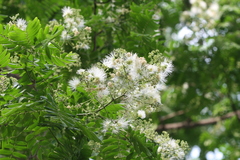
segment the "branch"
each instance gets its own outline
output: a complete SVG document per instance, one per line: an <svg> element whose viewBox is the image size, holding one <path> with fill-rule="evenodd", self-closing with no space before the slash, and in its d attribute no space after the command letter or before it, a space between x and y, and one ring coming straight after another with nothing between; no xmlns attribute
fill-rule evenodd
<svg viewBox="0 0 240 160"><path fill-rule="evenodd" d="M240 116L240 110L236 110L238 111L228 113L222 116L209 118L201 120L197 122L186 121L173 123L160 125L157 127L156 131L159 131L157 132L164 130L178 129L183 128L191 128L199 126L203 126L207 125L214 124L222 120L224 120L232 117L237 115Z"/></svg>
<svg viewBox="0 0 240 160"><path fill-rule="evenodd" d="M9 73L10 74L0 74L0 75L4 75L8 77L12 77L17 79L18 81L21 77L17 74L13 74Z"/></svg>
<svg viewBox="0 0 240 160"><path fill-rule="evenodd" d="M102 106L98 109L93 112L89 113L81 113L77 114L77 116L81 116L94 115L92 114L97 113L104 109L108 106L113 102L118 99L124 96L125 96L125 92L124 94L116 98L112 98L111 101L110 101L106 104Z"/></svg>
<svg viewBox="0 0 240 160"><path fill-rule="evenodd" d="M176 112L175 112L165 116L161 117L160 117L159 121L160 119L160 122L173 118L173 117L181 115L185 113L183 110L181 110Z"/></svg>
<svg viewBox="0 0 240 160"><path fill-rule="evenodd" d="M227 89L228 87L227 92L227 97L229 98L232 110L235 112L236 118L237 116L239 123L240 121L240 115L237 114L237 109L231 95L232 89L232 82L229 78L228 75L226 80L227 82ZM227 73L224 69L224 71L227 76Z"/></svg>

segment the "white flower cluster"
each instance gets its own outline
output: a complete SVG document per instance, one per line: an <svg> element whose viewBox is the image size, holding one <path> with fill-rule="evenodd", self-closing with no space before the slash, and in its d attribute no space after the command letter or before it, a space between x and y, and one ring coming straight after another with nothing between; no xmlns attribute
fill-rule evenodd
<svg viewBox="0 0 240 160"><path fill-rule="evenodd" d="M27 27L27 23L26 20L22 19L23 18L18 18L16 22L17 27L24 31L25 31Z"/></svg>
<svg viewBox="0 0 240 160"><path fill-rule="evenodd" d="M130 121L127 120L123 118L120 118L116 120L106 119L103 123L103 130L101 131L106 132L109 130L113 131L111 132L113 133L117 133L121 130L127 129Z"/></svg>
<svg viewBox="0 0 240 160"><path fill-rule="evenodd" d="M73 48L77 50L80 49L89 49L90 36L89 35L91 32L91 28L87 26L84 25L85 22L83 16L82 16L79 14L80 10L78 9L74 9L69 7L65 7L62 9L63 15L63 25L65 29L63 31L61 35L61 39L67 43L68 43L73 46Z"/></svg>
<svg viewBox="0 0 240 160"><path fill-rule="evenodd" d="M175 140L169 137L169 134L166 132L161 133L163 134L159 134L155 132L156 126L151 125L151 121L145 121L147 120L142 121L138 120L135 120L132 124L134 130L138 130L141 132L139 133L144 133L147 139L153 140L159 147L157 149L157 153L160 154L162 159L167 159L167 160L171 159L180 160L184 159L185 153L186 149L187 151L188 146L186 142L178 140Z"/></svg>
<svg viewBox="0 0 240 160"><path fill-rule="evenodd" d="M26 20L22 19L23 18L18 18L19 14L15 14L17 15L10 17L11 21L7 24L11 25L15 25L20 29L24 31L25 31L27 27L27 23Z"/></svg>
<svg viewBox="0 0 240 160"><path fill-rule="evenodd" d="M115 5L116 1L114 0L111 1L113 2L109 3L98 3L97 6L97 14L102 16L101 22L104 22L109 24L113 23L115 24L113 27L115 31L116 28L114 27L116 25L119 24L120 17L124 15L129 13L130 11L128 7L127 7L129 2L124 3L120 6L121 5ZM107 7L107 14L104 13L104 12Z"/></svg>
<svg viewBox="0 0 240 160"><path fill-rule="evenodd" d="M171 159L180 160L184 159L185 155L185 151L183 150L186 150L188 145L184 142L182 140L181 144L179 140L175 140L170 138L167 132L163 132L163 134L161 135L156 135L154 141L159 144L159 146L157 150L158 153L161 154L162 159Z"/></svg>
<svg viewBox="0 0 240 160"><path fill-rule="evenodd" d="M146 118L145 113L150 113L156 111L158 104L161 104L160 91L163 85L166 80L167 75L172 72L173 67L171 62L165 58L160 59L158 64L148 64L144 57L139 57L135 54L119 49L114 51L102 61L102 65L96 66L96 65L87 70L81 69L76 72L81 75L80 76L82 82L86 83L90 90L95 89L98 101L104 102L108 99L115 98L124 95L121 100L121 102L127 109L132 111L125 113L132 117L137 117ZM69 85L75 90L79 83L80 85L80 81L75 78L73 80L69 81Z"/></svg>
<svg viewBox="0 0 240 160"><path fill-rule="evenodd" d="M134 54L121 49L113 51L109 56L102 60L102 65L95 65L88 69L80 69L76 72L79 74L79 78L74 77L69 83L70 87L74 90L80 85L84 86L86 90L94 94L98 102L105 103L113 99L121 97L118 102L124 106L125 110L118 113L121 118L126 117L126 123L138 118L145 119L147 114L151 113L160 109L159 106L161 104L160 91L165 81L167 75L172 72L173 68L172 63L168 60L159 55L158 57L157 64L152 64L147 63L146 59L142 57L138 57L137 54ZM110 130L114 131L113 126L117 127L126 125L118 125L117 126L118 122L114 123L117 125L107 125L109 120L104 121L104 131L107 131L107 128L113 128Z"/></svg>
<svg viewBox="0 0 240 160"><path fill-rule="evenodd" d="M158 153L166 152L173 157L178 158L184 156L184 151L178 143L164 135L158 135L155 131L155 127L150 127L150 122L145 121L146 115L160 109L161 100L160 97L160 91L166 80L166 77L172 72L173 68L172 63L161 55L158 51L149 52L149 58L152 59L148 64L144 57L139 57L135 54L126 51L122 49L115 50L103 60L101 64L95 65L88 69L79 69L77 72L79 78L74 77L69 83L70 87L74 90L77 90L78 86L84 87L100 104L107 107L112 100L117 100L117 104L121 104L122 109L118 110L114 119L108 118L103 120L102 127L102 133L110 132L115 134L125 130L129 127L135 130L139 130L140 132L145 134L148 139L153 141L159 145ZM102 108L88 108L90 114ZM163 137L165 137L165 141L162 141Z"/></svg>
<svg viewBox="0 0 240 160"><path fill-rule="evenodd" d="M191 9L188 11L184 11L181 16L180 19L180 21L185 22L189 27L193 29L193 31L198 31L202 28L206 28L211 29L215 27L216 23L216 22L220 17L220 11L218 3L214 1L209 4L202 0L190 0L191 5ZM192 20L192 22L189 22L189 20Z"/></svg>
<svg viewBox="0 0 240 160"><path fill-rule="evenodd" d="M190 45L194 44L201 39L216 35L217 33L215 29L215 27L221 15L221 13L219 5L216 0L211 2L212 3L206 3L205 1L201 0L190 0L191 5L191 9L189 11L185 11L181 13L180 20L183 24L183 28L189 30L187 35L185 35L185 40L187 40L187 43L192 44ZM208 43L204 41L205 47Z"/></svg>

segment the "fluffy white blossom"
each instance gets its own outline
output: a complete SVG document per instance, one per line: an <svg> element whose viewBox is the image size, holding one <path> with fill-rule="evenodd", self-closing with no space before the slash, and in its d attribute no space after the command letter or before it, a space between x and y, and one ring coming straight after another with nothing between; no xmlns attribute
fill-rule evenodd
<svg viewBox="0 0 240 160"><path fill-rule="evenodd" d="M120 49L114 51L104 59L102 60L102 64L95 65L88 69L79 69L77 73L81 79L81 83L94 99L94 101L100 104L100 106L89 105L87 109L88 113L96 113L97 116L99 112L103 119L101 123L102 127L101 131L105 136L109 133L114 135L120 132L126 132L128 127L138 131L146 136L147 140L153 141L159 145L157 152L164 158L174 158L179 159L183 158L184 153L179 142L172 139L165 135L160 135L155 132L155 127L150 125L150 121L146 120L146 115L155 111L158 110L161 103L161 96L159 90L163 89L166 78L172 71L173 69L172 63L161 55L158 51L149 53L149 57L153 57L156 58L148 63L145 58L136 56L138 55L121 49ZM80 81L78 79L74 79L68 83L74 89ZM110 115L106 117L102 116L101 110ZM165 156L164 153L168 153Z"/></svg>
<svg viewBox="0 0 240 160"><path fill-rule="evenodd" d="M168 143L169 143L170 147L175 148L177 147L177 142L176 144L175 140L171 139Z"/></svg>
<svg viewBox="0 0 240 160"><path fill-rule="evenodd" d="M129 63L128 67L129 73L129 74L133 80L139 79L141 75L140 74L140 73L143 68L143 64L147 63L146 62L146 60L142 57L139 58L136 54L127 53L129 54L129 56L126 60L128 64Z"/></svg>
<svg viewBox="0 0 240 160"><path fill-rule="evenodd" d="M86 50L90 49L89 45L85 44L82 44L82 48Z"/></svg>
<svg viewBox="0 0 240 160"><path fill-rule="evenodd" d="M140 91L140 94L149 99L149 102L153 102L152 103L156 102L161 103L161 101L160 94L158 90L152 86L148 84Z"/></svg>
<svg viewBox="0 0 240 160"><path fill-rule="evenodd" d="M123 118L121 118L117 120L117 127L125 129L128 127L129 121Z"/></svg>
<svg viewBox="0 0 240 160"><path fill-rule="evenodd" d="M129 125L129 121L123 118L118 118L120 119L112 120L107 119L103 121L103 130L102 130L103 132L112 131L114 133L118 133L119 131L127 129L127 128Z"/></svg>
<svg viewBox="0 0 240 160"><path fill-rule="evenodd" d="M155 65L147 65L148 72L151 74L153 74L157 72L158 71L158 67Z"/></svg>
<svg viewBox="0 0 240 160"><path fill-rule="evenodd" d="M86 26L83 24L85 24L84 20L80 18L76 18L77 26L78 28L82 28Z"/></svg>
<svg viewBox="0 0 240 160"><path fill-rule="evenodd" d="M68 7L65 6L62 10L63 14L62 13L63 19L63 24L64 30L61 35L61 39L64 41L66 41L67 45L71 45L75 50L83 49L87 50L90 49L89 44L91 40L90 34L91 32L91 27L88 27L84 25L85 23L84 18L83 16L79 14L80 11L81 10ZM71 42L67 41L71 39Z"/></svg>
<svg viewBox="0 0 240 160"><path fill-rule="evenodd" d="M106 77L106 75L105 71L101 68L99 68L95 66L92 67L88 70L86 71L89 73L89 77L92 78L96 78L100 80L102 82L104 82Z"/></svg>
<svg viewBox="0 0 240 160"><path fill-rule="evenodd" d="M65 29L63 32L62 30L61 39L64 40L70 40L72 38L70 34L68 34L68 33Z"/></svg>
<svg viewBox="0 0 240 160"><path fill-rule="evenodd" d="M102 98L109 95L110 93L109 88L108 90L108 86L107 88L104 84L100 84L99 86L98 84L98 88L97 97Z"/></svg>
<svg viewBox="0 0 240 160"><path fill-rule="evenodd" d="M27 24L26 20L22 19L23 18L18 18L16 21L16 23L17 27L24 31L26 30Z"/></svg>
<svg viewBox="0 0 240 160"><path fill-rule="evenodd" d="M164 71L166 74L170 74L173 70L173 66L171 62L165 58L163 62L161 63L161 67L165 68L164 69Z"/></svg>
<svg viewBox="0 0 240 160"><path fill-rule="evenodd" d="M181 16L180 17L180 21L184 23L182 30L179 32L182 32L187 29L188 33L183 40L192 45L197 43L203 38L205 39L212 36L209 33L217 34L215 28L217 24L217 22L221 16L222 12L218 3L215 1L194 0L190 0L191 6L190 10L189 10L182 12ZM202 43L206 43L208 42L204 42Z"/></svg>
<svg viewBox="0 0 240 160"><path fill-rule="evenodd" d="M111 54L106 57L106 58L102 60L103 65L104 65L109 68L115 68L116 67L115 64L115 55L113 51Z"/></svg>
<svg viewBox="0 0 240 160"><path fill-rule="evenodd" d="M146 114L144 110L138 110L137 115L138 113L138 117L140 117L142 119L146 118Z"/></svg>
<svg viewBox="0 0 240 160"><path fill-rule="evenodd" d="M69 7L67 7L65 6L62 10L63 14L63 18L64 17L68 15L72 15L73 14L73 10Z"/></svg>
<svg viewBox="0 0 240 160"><path fill-rule="evenodd" d="M85 69L79 69L78 71L77 69L77 74L81 75L81 74L85 72Z"/></svg>
<svg viewBox="0 0 240 160"><path fill-rule="evenodd" d="M75 90L80 83L80 80L78 78L74 77L73 79L69 81L69 84L72 89Z"/></svg>
<svg viewBox="0 0 240 160"><path fill-rule="evenodd" d="M207 7L207 3L203 1L201 1L200 0L199 5L202 9L206 9Z"/></svg>

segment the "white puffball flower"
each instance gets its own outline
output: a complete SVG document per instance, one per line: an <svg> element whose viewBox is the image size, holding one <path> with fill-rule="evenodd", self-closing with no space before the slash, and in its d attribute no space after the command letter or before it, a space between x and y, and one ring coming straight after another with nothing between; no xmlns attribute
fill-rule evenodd
<svg viewBox="0 0 240 160"><path fill-rule="evenodd" d="M17 27L24 31L26 30L27 25L26 24L26 20L22 19L23 18L18 18L16 22Z"/></svg>
<svg viewBox="0 0 240 160"><path fill-rule="evenodd" d="M207 3L203 1L199 1L199 6L204 9L208 8L207 7Z"/></svg>
<svg viewBox="0 0 240 160"><path fill-rule="evenodd" d="M190 0L191 5L192 4L197 3L197 0Z"/></svg>
<svg viewBox="0 0 240 160"><path fill-rule="evenodd" d="M162 151L162 147L160 145L157 150L157 153L160 153Z"/></svg>
<svg viewBox="0 0 240 160"><path fill-rule="evenodd" d="M64 17L68 15L72 15L73 14L73 10L69 7L67 7L65 6L62 10L63 14L63 18Z"/></svg>
<svg viewBox="0 0 240 160"><path fill-rule="evenodd" d="M111 126L112 123L111 120L107 119L104 121L103 122L103 130L101 131L106 132L107 132L107 131Z"/></svg>
<svg viewBox="0 0 240 160"><path fill-rule="evenodd" d="M74 18L71 18L69 17L64 19L64 23L66 24L66 28L71 28L71 26L75 23L76 23Z"/></svg>
<svg viewBox="0 0 240 160"><path fill-rule="evenodd" d="M161 67L164 67L164 72L166 72L168 74L172 72L173 70L173 66L171 62L169 60L165 59L164 60L161 64Z"/></svg>
<svg viewBox="0 0 240 160"><path fill-rule="evenodd" d="M76 18L77 26L78 28L82 28L86 26L83 24L85 24L84 20L80 18Z"/></svg>
<svg viewBox="0 0 240 160"><path fill-rule="evenodd" d="M108 89L104 84L100 84L99 86L98 84L98 88L97 97L100 98L101 98L105 96L108 96L110 93Z"/></svg>
<svg viewBox="0 0 240 160"><path fill-rule="evenodd" d="M178 153L177 152L179 159L183 159L185 155L184 151L179 148L180 152L179 150Z"/></svg>
<svg viewBox="0 0 240 160"><path fill-rule="evenodd" d="M72 38L65 29L63 32L62 30L61 39L64 40L68 40Z"/></svg>
<svg viewBox="0 0 240 160"><path fill-rule="evenodd" d="M176 142L175 143L175 139L174 141L173 139L169 141L168 144L169 144L171 148L176 148L178 146Z"/></svg>
<svg viewBox="0 0 240 160"><path fill-rule="evenodd" d="M157 72L158 71L158 67L155 65L147 65L147 68L150 74L153 74Z"/></svg>
<svg viewBox="0 0 240 160"><path fill-rule="evenodd" d="M115 55L113 51L111 54L106 57L106 58L102 60L103 65L109 68L115 68L116 66L115 59Z"/></svg>
<svg viewBox="0 0 240 160"><path fill-rule="evenodd" d="M85 69L79 69L79 71L78 69L76 73L80 75L85 72Z"/></svg>
<svg viewBox="0 0 240 160"><path fill-rule="evenodd" d="M95 66L94 66L87 71L90 73L89 77L92 78L92 77L97 78L102 82L104 82L106 77L106 74L104 70Z"/></svg>
<svg viewBox="0 0 240 160"><path fill-rule="evenodd" d="M128 125L129 121L128 121L125 119L121 118L117 120L117 127L125 129L129 126Z"/></svg>
<svg viewBox="0 0 240 160"><path fill-rule="evenodd" d="M80 80L78 78L74 77L73 79L69 81L69 84L72 89L75 90L80 83Z"/></svg>
<svg viewBox="0 0 240 160"><path fill-rule="evenodd" d="M86 50L90 49L91 48L87 45L85 44L81 47Z"/></svg>
<svg viewBox="0 0 240 160"><path fill-rule="evenodd" d="M150 98L156 102L161 103L161 100L160 95L158 90L152 86L147 84L140 92L140 94L146 97Z"/></svg>
<svg viewBox="0 0 240 160"><path fill-rule="evenodd" d="M167 89L167 86L163 83L159 83L154 87L159 91L161 91Z"/></svg>
<svg viewBox="0 0 240 160"><path fill-rule="evenodd" d="M196 6L192 6L191 8L191 12L195 15L202 14L203 12L204 11L200 8Z"/></svg>
<svg viewBox="0 0 240 160"><path fill-rule="evenodd" d="M146 114L144 110L138 110L137 115L138 113L138 117L140 117L142 119L146 118Z"/></svg>

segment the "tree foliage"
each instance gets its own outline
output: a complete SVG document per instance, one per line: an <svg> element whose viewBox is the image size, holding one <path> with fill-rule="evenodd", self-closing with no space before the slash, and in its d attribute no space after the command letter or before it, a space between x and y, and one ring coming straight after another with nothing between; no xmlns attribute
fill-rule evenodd
<svg viewBox="0 0 240 160"><path fill-rule="evenodd" d="M92 29L84 24L84 17L79 14L80 10L65 6L62 10L63 14L63 20L55 20L43 25L38 18L27 21L18 17L19 15L12 16L10 22L0 26L1 32L0 36L1 48L1 86L1 115L0 120L1 138L0 159L129 159L167 159L172 158L183 159L187 146L185 142L173 139L166 133L158 134L151 125L151 119L145 115L160 109L160 90L166 78L172 71L172 64L158 49L148 54L148 63L145 58L121 49L115 50L103 60L101 56L102 52L98 53L98 60L102 59L101 63L94 64L97 58L92 58L83 51L89 50L89 35ZM148 35L152 31L145 32L146 26L138 31ZM93 49L92 54L100 50L94 50L97 44L93 43ZM133 10L139 11L136 5L132 4ZM135 22L143 24L142 18ZM87 25L93 25L93 21ZM82 68L79 67L82 61Z"/></svg>
<svg viewBox="0 0 240 160"><path fill-rule="evenodd" d="M89 79L85 79L85 83L80 84L81 80L87 77L92 66L107 70L107 74L114 73L115 69L104 67L100 62L113 51L119 53L134 52L151 64L158 63L158 55L163 61L167 57L173 61L174 69L167 82L167 87L161 92L162 105L152 113L147 115L145 120L141 119L144 115L141 109L134 111L139 115L135 124L145 124L140 126L153 126L147 121L151 119L157 126L159 134L165 129L173 137L187 141L190 146L198 145L201 149L200 159L206 159L206 153L217 148L223 153L225 159L235 159L240 157L239 134L239 69L239 4L238 0L227 1L223 0L210 1L196 0L154 0L150 1L142 0L95 0L91 1L71 0L62 1L52 0L18 0L12 1L0 0L1 21L0 30L0 99L1 113L0 117L1 135L1 141L0 158L11 159L78 159L102 157L104 159L110 159L125 156L129 159L155 159L161 155L156 152L162 149L156 146L156 141L149 141L148 133L144 133L130 128L120 134L112 134L108 130L102 137L98 134L103 123L103 119L109 116L117 122L119 114L124 112L122 101L124 94L107 99L106 103L100 103L96 93L101 89L96 82L87 83ZM67 6L74 8L74 17L62 16L62 9ZM72 18L84 27L74 29L75 25L68 26L68 18ZM167 141L162 146L171 144L171 140L166 133L160 135ZM155 58L148 56L155 52ZM123 48L126 50L113 50L117 48ZM97 111L99 106L105 109ZM93 114L96 110L98 114ZM164 153L169 153L165 149ZM80 72L76 73L81 68Z"/></svg>

